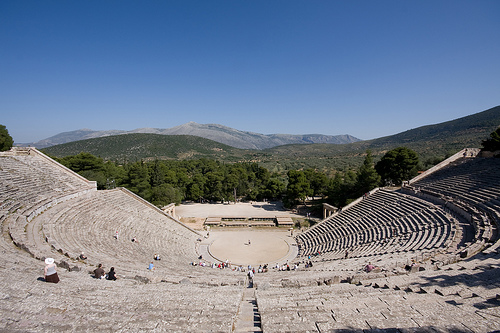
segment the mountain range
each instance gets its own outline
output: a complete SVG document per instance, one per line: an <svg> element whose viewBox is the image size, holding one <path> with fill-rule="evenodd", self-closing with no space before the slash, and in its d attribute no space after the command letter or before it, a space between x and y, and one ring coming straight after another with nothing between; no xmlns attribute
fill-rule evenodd
<svg viewBox="0 0 500 333"><path fill-rule="evenodd" d="M64 132L48 138L36 142L19 145L24 146L32 146L40 149L60 144L76 141L110 136L114 135L144 133L166 135L190 135L205 138L237 148L244 149L253 149L260 150L288 144L306 144L319 143L342 144L357 142L361 140L350 135L337 135L307 134L303 135L283 134L264 134L242 131L218 124L199 124L195 122L188 122L188 123L170 128L165 129L147 128L141 128L129 131L119 130L110 130L96 131L89 129L82 129L68 132Z"/></svg>
<svg viewBox="0 0 500 333"><path fill-rule="evenodd" d="M187 135L164 135L144 133L136 133L125 135L114 135L65 143L45 148L43 151L51 156L60 157L77 154L81 152L88 152L103 159L123 162L145 159L174 159L179 160L203 158L210 158L225 162L255 162L271 171L284 173L288 170L311 168L324 171L333 170L345 170L359 167L367 150L371 150L375 159L379 158L389 150L400 146L404 146L416 151L426 166L430 166L466 147L481 147L481 142L500 126L500 106L474 114L438 124L423 126L393 135L376 139L343 144L316 143L312 144L288 144L265 149L241 149L197 136Z"/></svg>

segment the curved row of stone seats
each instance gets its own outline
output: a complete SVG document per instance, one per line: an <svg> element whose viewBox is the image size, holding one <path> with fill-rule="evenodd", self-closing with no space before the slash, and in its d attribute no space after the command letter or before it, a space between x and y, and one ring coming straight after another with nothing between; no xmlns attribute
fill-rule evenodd
<svg viewBox="0 0 500 333"><path fill-rule="evenodd" d="M350 244L336 243L334 247L321 247L317 250L322 254L318 259L323 261L328 260L340 259L344 258L346 249L348 249L350 257L369 257L389 253L416 253L427 252L432 253L440 249L444 250L449 246L453 239L452 228L446 224L441 227L423 229L413 233L409 234L394 236L363 244L350 247L346 247Z"/></svg>
<svg viewBox="0 0 500 333"><path fill-rule="evenodd" d="M446 270L429 270L396 276L363 279L363 275L352 284L344 283L330 275L329 284L309 285L287 278L280 280L281 284L272 283L264 277L259 275L254 279L257 285L256 298L262 322L262 329L266 332L291 331L400 331L490 332L497 330L500 325L499 308L500 280L498 258L498 254L496 258L478 258L474 262L461 262L457 264L448 265ZM368 278L372 273L364 274Z"/></svg>
<svg viewBox="0 0 500 333"><path fill-rule="evenodd" d="M231 282L231 274L224 273L227 286L221 286L220 282L210 279L214 272L201 269L204 284L191 283L191 277L185 274L181 283L164 283L144 284L148 280L135 277L137 275L124 275L121 268L117 265L117 272L120 278L116 281L97 280L89 277L87 270L69 271L63 268L61 260L72 261L58 253L51 253L56 259L60 281L57 285L46 283L42 281L44 264L13 244L8 235L7 219L14 218L16 214L1 211L0 220L3 232L0 238L0 278L3 282L0 292L0 331L12 332L105 331L140 331L149 330L178 332L183 331L197 332L218 331L228 332L232 330L242 295L242 286ZM170 271L178 269L173 266L164 276L164 281L169 281ZM36 218L27 225L35 227ZM150 274L161 275L161 271ZM105 265L105 269L109 270L110 265ZM146 278L151 277L142 273Z"/></svg>
<svg viewBox="0 0 500 333"><path fill-rule="evenodd" d="M228 332L232 329L242 295L242 286L231 282L231 276L225 273L226 286L222 286L219 281L212 282L211 276L213 272L200 269L204 276L204 284L194 284L187 273L181 283L166 283L144 284L147 280L128 275L124 276L118 265L117 270L120 279L116 281L97 280L90 278L86 270L78 271L68 271L59 264L61 259L69 260L61 255L56 261L59 266L58 273L61 280L57 285L49 284L42 281L44 264L32 257L9 241L7 232L3 232L0 242L0 278L3 282L0 292L0 331L44 332L59 331L121 331L142 331L146 329L162 331L185 331L196 332L219 331ZM2 224L9 215L4 214L0 220ZM169 281L169 274L165 274L164 280ZM110 265L105 265L105 269L109 270ZM173 266L169 271L177 269ZM155 275L162 274L158 270Z"/></svg>
<svg viewBox="0 0 500 333"><path fill-rule="evenodd" d="M11 269L15 270L14 266L20 263L26 263L29 267L34 261L36 264L31 266L39 265L39 261L35 260L25 251L24 251L14 244L9 234L9 224L14 223L18 216L15 216L7 211L0 211L0 226L2 233L0 239L0 266L2 273L5 269L8 273ZM3 281L9 281L9 279L3 279Z"/></svg>
<svg viewBox="0 0 500 333"><path fill-rule="evenodd" d="M455 221L447 214L438 207L425 201L396 192L381 190L371 195L357 204L331 217L296 237L300 247L300 256L307 256L317 253L328 253L322 257L331 259L342 257L347 249L351 255L360 256L380 254L391 252L414 251L429 249L445 248L450 245L455 233Z"/></svg>
<svg viewBox="0 0 500 333"><path fill-rule="evenodd" d="M307 270L307 275L285 272L279 279L275 275L270 278L263 274L257 274L254 279L257 286L256 297L264 331L311 331L315 328L321 331L339 330L354 331L368 330L393 331L460 331L487 332L495 331L500 325L500 273L499 254L495 253L471 258L446 265L446 269L440 269L437 264L422 264L428 269L409 273L388 274L384 273L376 274L357 271L353 277L351 272L345 272L344 268L357 261L360 268L362 263L357 257L339 261L335 271L323 272ZM351 284L343 283L350 274Z"/></svg>
<svg viewBox="0 0 500 333"><path fill-rule="evenodd" d="M137 332L148 331L171 332L231 332L236 317L243 290L241 286L208 286L186 283L175 284L165 283L146 284L138 280L121 278L116 281L98 280L89 278L86 272L67 271L62 269L57 270L61 280L58 284L50 284L37 280L37 276L43 276L43 265L23 268L19 265L11 265L8 270L0 270L0 277L5 281L0 292L0 332L23 332L126 331Z"/></svg>
<svg viewBox="0 0 500 333"><path fill-rule="evenodd" d="M103 263L109 267L115 265L129 276L139 275L144 276L148 264L156 252L164 259L157 263L156 275L149 275L149 280L159 280L178 281L187 276L194 276L200 282L205 282L213 285L228 284L241 284L241 274L235 274L224 277L215 271L210 278L206 278L207 271L195 269L188 263L197 260L196 240L202 236L165 214L161 210L126 190L96 192L95 182L90 182L43 155L35 150L15 151L0 154L0 171L6 173L9 177L1 177L0 189L14 189L18 195L11 198L17 205L24 208L13 211L2 205L3 224L6 234L17 247L33 257L41 260L50 256L55 258L57 263L64 261L77 266L89 264L88 270L93 270L97 263ZM79 262L75 259L83 251L90 258L85 262ZM119 235L119 241L113 238L117 230ZM9 181L15 178L23 180L16 183ZM136 238L140 243L132 243L131 238ZM72 183L71 177L77 178L72 185L67 185Z"/></svg>
<svg viewBox="0 0 500 333"><path fill-rule="evenodd" d="M51 244L55 244L64 253L73 259L84 251L90 262L96 264L102 262L118 265L123 269L131 270L138 269L144 271L156 252L161 255L163 261L157 262L159 266L173 266L181 265L185 266L198 257L195 247L197 239L202 236L167 216L160 210L147 205L134 195L123 189L92 192L88 197L81 197L54 207L37 217L34 221L41 220L42 232L38 237L45 239ZM119 239L114 239L117 232ZM131 241L136 238L136 242Z"/></svg>
<svg viewBox="0 0 500 333"><path fill-rule="evenodd" d="M96 182L91 182L49 158L35 149L21 148L14 148L9 151L0 153L0 211L5 212L5 219L3 225L10 238L19 248L23 249L36 258L45 258L41 252L46 252L39 249L41 242L35 243L35 239L28 237L29 222L36 216L40 214L52 206L90 192L96 191Z"/></svg>
<svg viewBox="0 0 500 333"><path fill-rule="evenodd" d="M462 158L449 165L414 182L402 190L442 204L466 218L473 226L475 230L474 238L478 250L482 249L480 243L496 243L498 248L498 225L500 221L500 158Z"/></svg>
<svg viewBox="0 0 500 333"><path fill-rule="evenodd" d="M92 190L96 190L96 184L87 180L34 149L27 150L15 149L12 151L0 153L0 179L2 179L0 189L0 209L12 212L18 212L19 210L28 211L34 206L43 203L48 203L54 198L61 197L71 193Z"/></svg>

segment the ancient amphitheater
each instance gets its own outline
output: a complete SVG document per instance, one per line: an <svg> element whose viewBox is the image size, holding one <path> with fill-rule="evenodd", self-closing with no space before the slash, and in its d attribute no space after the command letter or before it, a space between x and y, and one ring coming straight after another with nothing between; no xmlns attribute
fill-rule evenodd
<svg viewBox="0 0 500 333"><path fill-rule="evenodd" d="M131 332L395 332L489 332L500 330L500 264L498 224L500 220L500 159L477 157L477 150L463 151L413 180L400 190L376 189L293 239L296 257L289 258L289 265L299 264L297 270L281 271L271 268L265 273L255 273L253 287L249 287L246 273L230 269L220 269L190 265L206 250L206 235L192 229L124 189L97 191L95 184L70 171L34 149L17 148L0 154L0 219L2 227L0 269L2 282L0 292L0 332L118 331ZM61 281L57 284L43 282L43 260L47 257L55 257ZM120 278L116 281L92 279L91 273L98 263L115 267ZM155 272L145 269L156 252L162 253L162 260L155 262ZM370 273L362 271L368 261L378 267ZM76 259L83 250L88 260ZM312 267L304 267L311 260Z"/></svg>

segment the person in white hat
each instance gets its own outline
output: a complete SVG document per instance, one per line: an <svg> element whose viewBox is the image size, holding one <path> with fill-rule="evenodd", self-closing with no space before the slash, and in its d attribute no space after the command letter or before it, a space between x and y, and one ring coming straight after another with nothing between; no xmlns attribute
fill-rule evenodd
<svg viewBox="0 0 500 333"><path fill-rule="evenodd" d="M46 267L45 265L44 272L45 280L46 282L57 283L59 282L59 278L57 273L56 270L56 265L53 258L46 258L45 261Z"/></svg>

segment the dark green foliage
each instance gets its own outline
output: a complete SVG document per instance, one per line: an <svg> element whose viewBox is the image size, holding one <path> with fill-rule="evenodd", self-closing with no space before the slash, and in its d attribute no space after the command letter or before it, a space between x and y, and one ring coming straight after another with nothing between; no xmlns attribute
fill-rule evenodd
<svg viewBox="0 0 500 333"><path fill-rule="evenodd" d="M364 161L358 171L357 177L356 188L358 197L362 195L379 186L381 181L381 177L377 172L374 167L372 155L370 150L368 150Z"/></svg>
<svg viewBox="0 0 500 333"><path fill-rule="evenodd" d="M89 153L85 152L78 153L79 154L58 159L59 162L69 168L78 173L84 171L90 170L95 171L104 171L104 162L102 158L99 158Z"/></svg>
<svg viewBox="0 0 500 333"><path fill-rule="evenodd" d="M288 179L288 183L286 191L286 199L289 204L294 204L297 200L304 201L308 197L314 195L313 189L312 189L304 171L296 170L291 170L287 172Z"/></svg>
<svg viewBox="0 0 500 333"><path fill-rule="evenodd" d="M496 151L500 150L500 127L498 127L495 131L490 134L490 138L482 142L483 150L488 151Z"/></svg>
<svg viewBox="0 0 500 333"><path fill-rule="evenodd" d="M327 190L328 198L327 202L336 207L339 208L344 206L355 198L359 197L359 191L356 186L357 182L357 174L350 170L344 173L339 172L329 181Z"/></svg>
<svg viewBox="0 0 500 333"><path fill-rule="evenodd" d="M386 153L376 165L375 168L378 173L381 177L384 184L389 184L400 185L403 181L408 180L417 175L417 167L419 160L417 153L405 147L398 147Z"/></svg>
<svg viewBox="0 0 500 333"><path fill-rule="evenodd" d="M80 154L59 159L59 161L88 179L97 181L99 190L118 186L123 186L156 205L163 206L172 203L179 203L183 200L191 200L195 201L206 200L216 201L241 199L256 200L281 198L285 190L285 183L276 175L270 174L268 170L259 166L255 163L242 163L224 164L214 160L206 159L183 161L168 161L156 159L150 162L140 161L119 165L110 161L104 163L102 159L87 153ZM235 189L237 197L234 197Z"/></svg>
<svg viewBox="0 0 500 333"><path fill-rule="evenodd" d="M282 195L285 191L286 187L285 183L276 177L274 177L269 179L269 181L266 186L262 193L262 197L271 199L275 200L276 199L280 199Z"/></svg>
<svg viewBox="0 0 500 333"><path fill-rule="evenodd" d="M180 204L182 199L182 194L180 190L176 188L169 184L162 184L153 188L150 200L151 203L160 207L162 207L172 203Z"/></svg>
<svg viewBox="0 0 500 333"><path fill-rule="evenodd" d="M97 181L97 185L99 189L104 189L106 185L107 177L106 169L105 164L102 158L99 158L89 153L83 152L73 156L69 156L62 158L58 159L56 158L57 161L62 164L74 171L78 173L82 176L90 180ZM106 163L108 168L110 166Z"/></svg>
<svg viewBox="0 0 500 333"><path fill-rule="evenodd" d="M126 183L129 190L142 197L149 200L151 193L150 177L147 166L144 162L140 161L130 164L127 169L127 174Z"/></svg>
<svg viewBox="0 0 500 333"><path fill-rule="evenodd" d="M7 151L11 149L13 145L14 142L12 138L9 134L8 131L4 125L0 125L0 151Z"/></svg>
<svg viewBox="0 0 500 333"><path fill-rule="evenodd" d="M328 186L328 177L323 172L319 172L315 170L311 169L306 169L304 172L307 180L309 183L313 194L322 196L326 195Z"/></svg>

